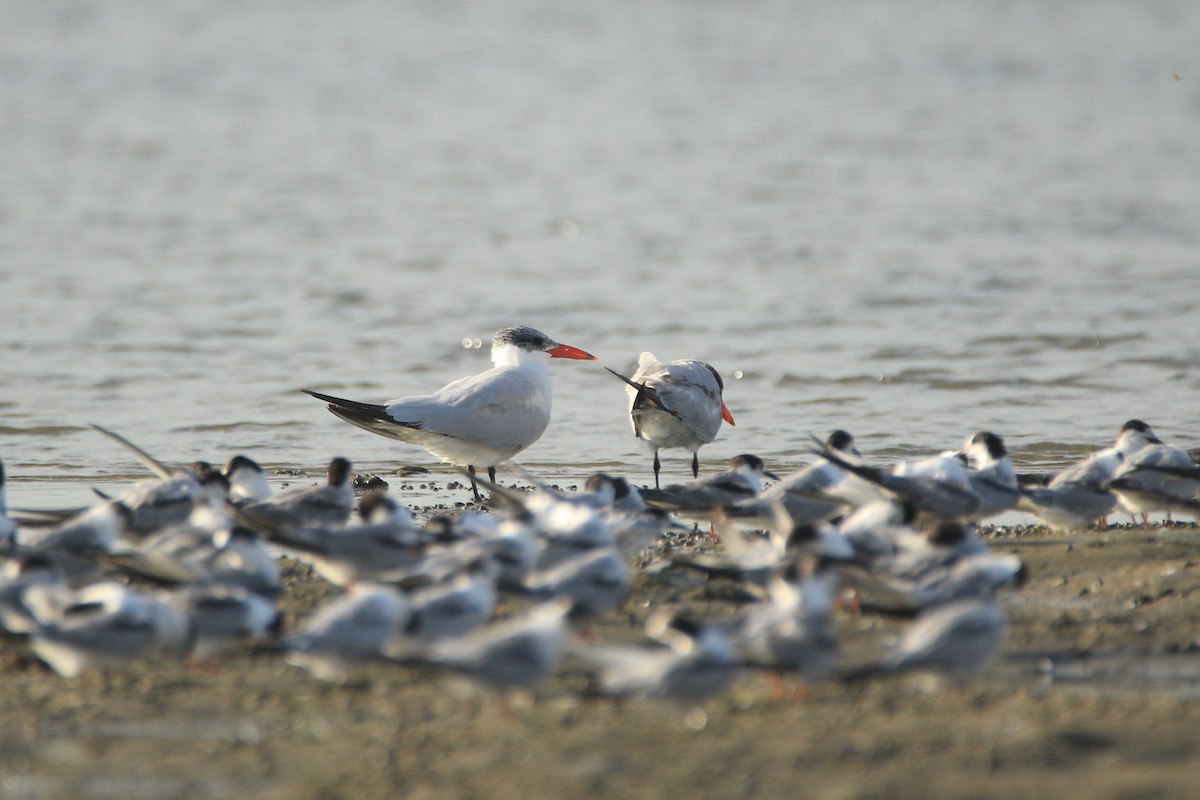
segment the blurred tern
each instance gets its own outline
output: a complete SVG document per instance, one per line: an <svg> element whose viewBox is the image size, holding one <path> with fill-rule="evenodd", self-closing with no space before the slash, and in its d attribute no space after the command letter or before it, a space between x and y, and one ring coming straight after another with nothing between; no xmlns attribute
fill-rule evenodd
<svg viewBox="0 0 1200 800"><path fill-rule="evenodd" d="M143 537L166 526L184 522L197 505L222 500L227 490L227 481L206 462L196 462L186 469L173 470L123 436L96 424L90 424L91 428L129 451L157 477L138 482L118 499L133 513L128 532Z"/></svg>
<svg viewBox="0 0 1200 800"><path fill-rule="evenodd" d="M549 675L557 669L565 652L570 631L566 618L571 606L569 599L561 598L534 607L523 613L475 630L460 638L449 638L437 641L424 650L414 652L408 644L403 642L388 654L397 660L453 670L492 687L508 689L528 686Z"/></svg>
<svg viewBox="0 0 1200 800"><path fill-rule="evenodd" d="M189 587L174 597L175 606L190 619L193 627L192 656L204 662L238 641L253 642L273 633L278 633L283 619L272 601L243 587L232 584L212 584Z"/></svg>
<svg viewBox="0 0 1200 800"><path fill-rule="evenodd" d="M635 694L689 704L695 704L727 688L742 668L741 661L728 634L718 625L698 623L688 619L659 612L651 616L647 623L647 634L657 641L645 644L575 645L571 651L589 665L596 675L598 688L603 694L618 695Z"/></svg>
<svg viewBox="0 0 1200 800"><path fill-rule="evenodd" d="M558 343L536 329L522 326L501 329L492 340L493 369L452 382L432 395L405 397L382 404L363 403L306 390L307 394L326 402L330 411L346 421L371 432L419 445L438 459L468 469L476 502L481 500L474 478L476 467L487 467L490 480L495 481L495 468L535 442L545 430L550 420L552 393L551 374L546 363L548 358L594 360L594 356L578 348Z"/></svg>
<svg viewBox="0 0 1200 800"><path fill-rule="evenodd" d="M747 655L748 663L779 671L796 672L809 682L824 681L836 671L837 630L831 615L840 582L839 563L823 559L812 559L803 571L795 561L773 577L767 586L767 601L738 620L733 635L736 646Z"/></svg>
<svg viewBox="0 0 1200 800"><path fill-rule="evenodd" d="M319 679L329 681L343 681L364 663L381 658L384 646L409 622L412 612L411 604L406 596L392 587L365 583L352 586L346 594L325 603L295 631L284 640L285 661L306 669Z"/></svg>
<svg viewBox="0 0 1200 800"><path fill-rule="evenodd" d="M730 460L727 470L685 484L668 486L664 489L642 490L642 497L648 504L684 512L707 512L758 496L762 490L762 477L778 480L778 476L767 470L761 458L750 454L741 454Z"/></svg>
<svg viewBox="0 0 1200 800"><path fill-rule="evenodd" d="M914 671L937 672L960 678L978 674L991 665L999 655L1008 631L1007 617L998 604L989 600L961 600L936 607L913 620L904 631L896 648L879 663L846 676L848 680L880 674Z"/></svg>
<svg viewBox="0 0 1200 800"><path fill-rule="evenodd" d="M236 507L235 515L243 524L265 533L320 526L341 527L346 525L353 511L354 499L351 464L346 458L334 457L327 467L326 485L295 488L261 500Z"/></svg>
<svg viewBox="0 0 1200 800"><path fill-rule="evenodd" d="M572 602L572 615L578 617L598 616L618 607L629 594L632 581L629 567L621 553L611 546L582 551L578 556L560 562L551 567L530 574L525 580L524 589L532 596L547 599L567 596Z"/></svg>
<svg viewBox="0 0 1200 800"><path fill-rule="evenodd" d="M183 655L189 643L191 631L188 618L167 601L138 594L120 583L104 582L85 587L76 594L72 602L40 626L32 635L31 646L40 658L63 677L72 678L87 670L121 667L133 660L161 654Z"/></svg>
<svg viewBox="0 0 1200 800"><path fill-rule="evenodd" d="M255 461L244 455L235 455L221 471L228 483L228 500L235 505L241 505L266 499L271 496L272 491L262 467Z"/></svg>
<svg viewBox="0 0 1200 800"><path fill-rule="evenodd" d="M412 616L404 631L404 635L426 643L442 639L460 637L486 624L492 617L497 604L498 597L493 568L489 562L478 561L446 582L429 586L411 593Z"/></svg>
<svg viewBox="0 0 1200 800"><path fill-rule="evenodd" d="M653 468L656 488L660 487L659 478L661 465L658 453L660 449L681 448L691 450L693 478L699 477L698 449L714 440L723 420L734 426L734 419L722 400L723 382L718 372L709 364L695 360L659 361L651 352L643 352L639 358L639 367L630 379L613 370L607 370L626 383L629 397L629 412L635 436L647 442L653 451Z"/></svg>
<svg viewBox="0 0 1200 800"><path fill-rule="evenodd" d="M58 564L48 556L40 554L6 560L0 573L0 634L8 636L26 636L38 628L38 616L35 605L26 598L40 593L43 597L42 608L52 607L61 608L69 604L72 593Z"/></svg>

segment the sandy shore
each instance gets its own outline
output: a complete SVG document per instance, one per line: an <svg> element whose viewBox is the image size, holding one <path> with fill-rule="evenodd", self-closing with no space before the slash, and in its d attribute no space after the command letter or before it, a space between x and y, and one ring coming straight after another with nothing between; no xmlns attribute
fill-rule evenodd
<svg viewBox="0 0 1200 800"><path fill-rule="evenodd" d="M914 678L888 678L852 686L831 683L810 686L804 698L778 699L766 675L746 675L727 693L702 705L705 719L670 704L585 696L585 677L569 668L532 694L503 697L455 678L378 664L347 685L322 683L276 658L237 649L207 671L172 663L144 665L89 681L66 681L8 646L0 695L0 797L410 797L904 797L1194 797L1200 746L1194 735L1200 720L1200 594L1200 532L1192 525L1147 529L1118 528L1062 536L1043 529L995 529L988 540L993 549L1021 554L1031 573L1027 585L1004 596L1013 626L1002 660L985 677L965 684L933 686ZM625 605L595 626L596 639L627 638L652 605L675 601L712 615L737 611L727 587L690 577L681 581L641 580ZM868 661L902 622L843 608L836 612L844 666ZM302 565L291 563L281 605L290 627L335 590Z"/></svg>

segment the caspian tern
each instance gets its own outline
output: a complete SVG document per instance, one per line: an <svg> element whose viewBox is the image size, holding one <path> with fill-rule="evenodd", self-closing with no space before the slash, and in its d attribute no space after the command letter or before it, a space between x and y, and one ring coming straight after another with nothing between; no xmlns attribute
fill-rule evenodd
<svg viewBox="0 0 1200 800"><path fill-rule="evenodd" d="M723 420L733 426L734 419L722 400L723 382L718 372L710 364L695 360L659 361L651 352L642 352L639 358L639 367L630 379L613 370L607 370L627 384L630 418L635 435L649 444L654 454L653 468L656 488L660 487L659 476L661 465L658 453L659 449L682 448L691 450L693 478L699 477L698 449L714 440Z"/></svg>
<svg viewBox="0 0 1200 800"><path fill-rule="evenodd" d="M499 330L492 339L492 369L453 382L431 395L404 397L380 405L344 399L305 389L306 393L327 403L330 411L349 423L378 434L419 445L441 460L467 469L476 503L481 500L474 476L477 467L485 467L494 483L496 465L503 463L535 442L545 430L550 420L552 392L551 374L545 362L549 358L596 360L591 354L569 345L561 344L533 328L518 326Z"/></svg>

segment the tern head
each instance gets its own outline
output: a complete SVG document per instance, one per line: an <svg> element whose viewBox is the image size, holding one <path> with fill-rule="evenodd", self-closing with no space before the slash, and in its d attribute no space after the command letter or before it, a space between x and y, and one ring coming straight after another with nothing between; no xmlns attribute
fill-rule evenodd
<svg viewBox="0 0 1200 800"><path fill-rule="evenodd" d="M960 452L977 468L984 468L1002 459L1008 455L1002 439L991 432L981 431L969 436Z"/></svg>
<svg viewBox="0 0 1200 800"><path fill-rule="evenodd" d="M854 445L854 439L852 435L846 431L841 429L835 429L826 440L826 444L830 449L860 457L861 455Z"/></svg>
<svg viewBox="0 0 1200 800"><path fill-rule="evenodd" d="M498 330L493 337L492 346L493 361L497 361L501 353L510 348L525 353L545 352L550 358L564 358L580 360L595 360L594 356L578 348L558 343L542 332L527 326L516 326Z"/></svg>
<svg viewBox="0 0 1200 800"><path fill-rule="evenodd" d="M1133 419L1125 423L1120 429L1115 444L1116 448L1126 455L1131 454L1142 447L1153 444L1162 444L1161 440L1157 437L1151 427L1146 423L1138 419Z"/></svg>
<svg viewBox="0 0 1200 800"><path fill-rule="evenodd" d="M759 477L765 476L774 480L779 480L778 475L766 469L764 463L761 458L751 454L741 454L731 459L728 466L728 470L732 472L740 472Z"/></svg>
<svg viewBox="0 0 1200 800"><path fill-rule="evenodd" d="M343 457L335 457L329 463L327 470L327 480L328 486L338 488L345 486L351 477L351 462Z"/></svg>

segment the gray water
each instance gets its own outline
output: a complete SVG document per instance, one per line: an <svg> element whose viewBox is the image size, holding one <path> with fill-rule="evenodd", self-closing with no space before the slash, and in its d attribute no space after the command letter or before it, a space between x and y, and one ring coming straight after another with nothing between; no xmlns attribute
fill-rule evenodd
<svg viewBox="0 0 1200 800"><path fill-rule="evenodd" d="M486 341L497 327L523 322L598 355L600 363L556 363L555 422L518 462L543 476L573 478L600 467L648 481L649 456L627 427L623 387L599 366L629 369L640 351L708 360L723 373L736 424L700 453L707 470L744 451L785 472L807 461L808 436L843 426L879 461L951 447L979 428L1000 433L1026 469L1052 469L1111 441L1121 422L1140 416L1174 445L1200 446L1200 319L1200 5L1193 2L719 3L699 0L593 3L347 2L12 2L5 3L0 36L0 456L8 468L13 506L86 501L90 484L120 483L143 472L126 453L85 427L91 421L119 430L166 461L221 460L242 451L275 468L318 474L333 454L380 473L411 463L446 472L422 451L347 427L297 390L310 386L372 402L426 391L487 366ZM686 454L664 453L667 479L689 477Z"/></svg>

